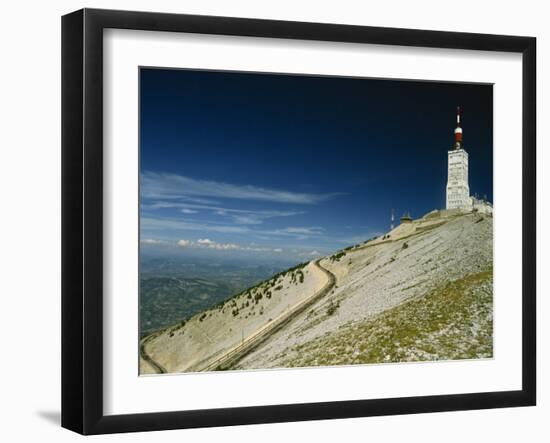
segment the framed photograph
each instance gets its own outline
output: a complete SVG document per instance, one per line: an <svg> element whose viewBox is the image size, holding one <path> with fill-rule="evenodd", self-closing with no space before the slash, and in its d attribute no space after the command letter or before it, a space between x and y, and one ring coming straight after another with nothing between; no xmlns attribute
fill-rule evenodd
<svg viewBox="0 0 550 443"><path fill-rule="evenodd" d="M62 426L83 434L92 434L535 405L536 400L535 285L536 232L535 97L535 38L250 19L84 9L62 17L62 157L63 163Z"/></svg>

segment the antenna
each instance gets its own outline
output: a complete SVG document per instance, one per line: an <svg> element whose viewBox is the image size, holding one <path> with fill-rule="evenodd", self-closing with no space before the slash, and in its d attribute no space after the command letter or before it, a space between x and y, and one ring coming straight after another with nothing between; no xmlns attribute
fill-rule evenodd
<svg viewBox="0 0 550 443"><path fill-rule="evenodd" d="M455 138L455 142L454 147L456 150L463 149L462 145L463 139L463 133L461 125L461 120L462 110L460 106L457 106L456 117L456 127L454 131Z"/></svg>
<svg viewBox="0 0 550 443"><path fill-rule="evenodd" d="M393 230L394 228L395 215L395 211L396 210L392 209L391 214L391 221L390 230Z"/></svg>

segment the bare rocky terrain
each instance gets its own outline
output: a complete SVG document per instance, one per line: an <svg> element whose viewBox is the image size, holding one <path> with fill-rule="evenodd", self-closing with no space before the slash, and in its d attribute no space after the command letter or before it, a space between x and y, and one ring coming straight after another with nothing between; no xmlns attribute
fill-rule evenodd
<svg viewBox="0 0 550 443"><path fill-rule="evenodd" d="M141 374L159 372L150 361L170 372L200 371L207 369L247 369L450 359L492 357L492 216L474 213L464 214L448 211L434 211L420 219L402 224L389 233L370 241L337 252L331 256L301 265L245 291L211 309L147 337L142 342ZM234 349L239 349L238 359L224 366L216 367L215 362ZM263 330L262 340L251 341L247 339ZM269 328L270 322L280 322L281 327Z"/></svg>

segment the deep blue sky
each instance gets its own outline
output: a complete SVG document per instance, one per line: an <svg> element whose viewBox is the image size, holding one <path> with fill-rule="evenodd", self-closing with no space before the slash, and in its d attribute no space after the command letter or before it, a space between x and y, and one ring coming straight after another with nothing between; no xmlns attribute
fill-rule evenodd
<svg viewBox="0 0 550 443"><path fill-rule="evenodd" d="M452 147L456 105L463 107L464 145L470 156L470 188L472 193L485 194L492 200L492 85L362 79L142 68L140 72L141 238L145 247L172 247L181 239L179 248L189 254L282 254L303 257L316 251L322 254L363 240L388 230L391 208L399 216L407 209L414 218L445 205L445 187L447 176L447 151Z"/></svg>

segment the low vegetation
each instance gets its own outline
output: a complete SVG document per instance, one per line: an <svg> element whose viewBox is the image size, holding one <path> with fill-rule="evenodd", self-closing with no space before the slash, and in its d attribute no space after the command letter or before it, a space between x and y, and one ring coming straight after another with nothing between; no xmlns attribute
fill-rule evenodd
<svg viewBox="0 0 550 443"><path fill-rule="evenodd" d="M410 300L363 322L357 322L344 326L338 331L326 334L311 341L295 347L287 354L290 358L285 362L285 366L295 367L329 365L416 361L425 360L489 358L493 355L492 333L493 329L492 304L492 268L446 284L430 293ZM327 309L327 314L332 315L337 309L337 305L331 304Z"/></svg>
<svg viewBox="0 0 550 443"><path fill-rule="evenodd" d="M333 262L338 262L342 259L341 258L345 257L346 253L345 251L341 251L337 253L330 256L330 261Z"/></svg>
<svg viewBox="0 0 550 443"><path fill-rule="evenodd" d="M331 316L336 313L336 312L340 306L340 302L339 301L335 302L331 300L331 301L328 307L327 308L326 312L328 316Z"/></svg>

